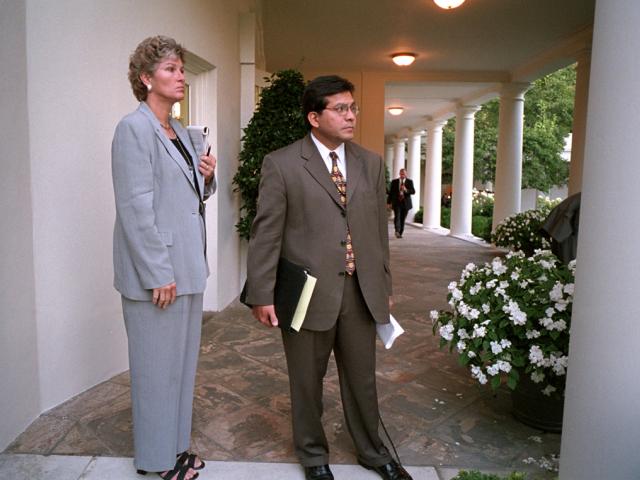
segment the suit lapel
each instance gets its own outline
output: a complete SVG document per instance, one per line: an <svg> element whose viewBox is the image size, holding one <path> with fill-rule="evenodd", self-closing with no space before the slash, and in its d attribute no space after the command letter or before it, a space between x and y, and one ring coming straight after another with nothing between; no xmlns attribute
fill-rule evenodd
<svg viewBox="0 0 640 480"><path fill-rule="evenodd" d="M146 103L141 102L139 109L142 113L144 113L152 124L156 135L170 156L177 164L195 191L195 186L192 173L189 170L187 163L182 155L164 133L159 121L155 115L150 109ZM179 137L184 145L187 145L189 152L194 160L194 167L197 169L196 159L193 154L190 148L190 141L184 141L182 137ZM176 128L175 121L171 120L171 124L177 132Z"/></svg>
<svg viewBox="0 0 640 480"><path fill-rule="evenodd" d="M364 160L355 150L350 143L345 143L345 151L347 170L347 204L349 204L359 184L364 168Z"/></svg>
<svg viewBox="0 0 640 480"><path fill-rule="evenodd" d="M327 192L339 207L343 208L336 185L331 178L328 170L315 145L308 134L302 141L301 154L302 158L306 160L305 168L310 174ZM349 188L348 183L346 188Z"/></svg>

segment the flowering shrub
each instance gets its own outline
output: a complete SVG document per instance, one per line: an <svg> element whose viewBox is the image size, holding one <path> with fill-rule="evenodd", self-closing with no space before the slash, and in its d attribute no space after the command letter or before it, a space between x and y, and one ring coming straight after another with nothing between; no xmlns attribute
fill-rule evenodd
<svg viewBox="0 0 640 480"><path fill-rule="evenodd" d="M478 190L474 188L472 191L472 216L483 216L491 218L493 216L494 200L494 193L486 191Z"/></svg>
<svg viewBox="0 0 640 480"><path fill-rule="evenodd" d="M548 195L538 195L536 203L537 209L542 210L546 210L547 214L556 206L563 200L560 198L551 199Z"/></svg>
<svg viewBox="0 0 640 480"><path fill-rule="evenodd" d="M496 228L491 238L493 243L497 246L507 248L514 251L522 251L530 257L536 249L548 249L550 245L547 239L540 232L540 228L551 210L545 208L538 210L530 210L510 216L503 220Z"/></svg>
<svg viewBox="0 0 640 480"><path fill-rule="evenodd" d="M452 311L432 311L433 332L440 335L440 347L448 345L450 351L457 350L461 364L468 366L472 376L482 384L489 382L494 389L505 383L512 389L516 386L521 374L529 375L532 381L539 384L544 395L562 394L568 361L569 332L574 286L575 260L565 267L549 250L539 250L529 258L522 252L510 252L503 258L498 257L480 267L470 262L463 270L459 282L450 282L448 298Z"/></svg>

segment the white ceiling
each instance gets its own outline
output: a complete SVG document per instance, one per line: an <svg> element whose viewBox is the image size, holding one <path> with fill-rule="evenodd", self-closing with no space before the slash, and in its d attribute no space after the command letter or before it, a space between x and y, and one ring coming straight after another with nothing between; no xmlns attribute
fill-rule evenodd
<svg viewBox="0 0 640 480"><path fill-rule="evenodd" d="M390 55L401 50L418 54L415 64L403 70L414 73L440 73L453 83L437 83L387 84L386 103L398 102L407 108L404 115L392 119L385 113L385 134L392 134L405 127L410 127L462 99L477 96L496 85L487 83L486 78L530 79L573 62L573 58L562 58L573 38L590 28L593 22L595 0L468 0L456 10L444 11L428 0L262 0L262 24L266 69L272 72L293 67L305 71L398 71L402 68L391 64Z"/></svg>

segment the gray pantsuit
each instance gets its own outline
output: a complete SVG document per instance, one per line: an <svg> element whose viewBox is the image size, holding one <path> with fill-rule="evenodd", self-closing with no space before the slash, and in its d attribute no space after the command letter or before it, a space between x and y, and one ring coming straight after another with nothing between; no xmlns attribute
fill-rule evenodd
<svg viewBox="0 0 640 480"><path fill-rule="evenodd" d="M177 453L187 450L190 444L193 396L195 377L201 333L203 295L199 294L178 296L174 304L162 310L150 302L130 300L122 296L123 311L128 338L133 418L134 427L135 463L136 468L151 471L164 471L172 468ZM177 419L173 423L168 419Z"/></svg>
<svg viewBox="0 0 640 480"><path fill-rule="evenodd" d="M199 159L184 128L172 118L171 126L187 150L193 162L195 173L191 171L184 157L167 137L158 120L146 103L142 102L137 110L124 117L117 126L112 145L112 167L116 212L113 241L114 255L114 286L121 294L129 345L135 455L135 464L138 469L158 472L172 469L176 461L176 454L188 449L190 436L194 380L199 348L204 288L209 271L206 260L203 203L216 189L215 179L206 185L198 169ZM152 304L152 291L175 282L178 299L164 310Z"/></svg>

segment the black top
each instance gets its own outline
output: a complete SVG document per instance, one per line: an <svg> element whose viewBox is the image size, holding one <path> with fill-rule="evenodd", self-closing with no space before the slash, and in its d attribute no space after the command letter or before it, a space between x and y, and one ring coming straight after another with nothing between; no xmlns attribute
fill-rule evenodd
<svg viewBox="0 0 640 480"><path fill-rule="evenodd" d="M182 143L178 137L174 139L170 139L179 152L181 153L187 164L191 173L192 173L195 186L197 192L200 199L201 195L199 185L194 166L193 161L186 147Z"/></svg>

